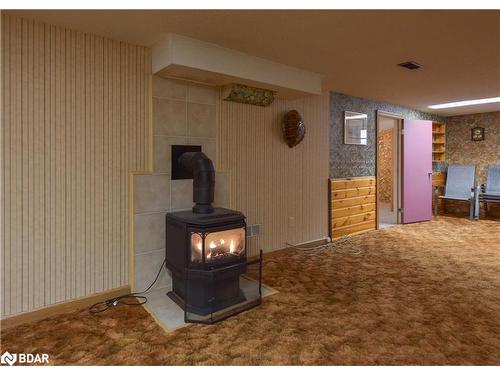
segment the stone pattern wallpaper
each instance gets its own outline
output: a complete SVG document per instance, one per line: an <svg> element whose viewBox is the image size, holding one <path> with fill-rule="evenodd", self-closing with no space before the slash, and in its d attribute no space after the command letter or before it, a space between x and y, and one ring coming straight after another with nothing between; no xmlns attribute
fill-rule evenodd
<svg viewBox="0 0 500 375"><path fill-rule="evenodd" d="M487 171L489 165L500 163L500 112L485 113L459 116L455 116L447 118L446 137L446 159L448 163L471 164L476 164L476 183L481 184L486 182ZM485 128L485 141L471 141L471 129L477 126Z"/></svg>
<svg viewBox="0 0 500 375"><path fill-rule="evenodd" d="M375 153L376 149L375 138L376 110L379 110L399 114L408 119L434 120L446 123L445 117L430 114L399 106L387 103L372 101L367 99L355 97L339 93L331 92L330 97L330 178L340 178L366 176L371 176L375 175ZM367 122L368 126L368 142L367 146L349 145L343 144L344 134L344 128L343 123L344 111L352 111L367 114L368 118ZM435 171L441 171L444 166L435 164L433 167Z"/></svg>
<svg viewBox="0 0 500 375"><path fill-rule="evenodd" d="M392 175L393 171L392 147L393 129L380 130L378 140L379 144L378 171L378 177L377 186L378 198L380 202L392 203L393 185Z"/></svg>

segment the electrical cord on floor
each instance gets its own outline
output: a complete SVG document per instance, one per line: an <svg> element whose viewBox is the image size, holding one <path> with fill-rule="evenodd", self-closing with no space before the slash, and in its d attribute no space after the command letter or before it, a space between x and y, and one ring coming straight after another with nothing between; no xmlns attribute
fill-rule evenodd
<svg viewBox="0 0 500 375"><path fill-rule="evenodd" d="M137 306L144 305L147 301L147 297L143 295L147 293L156 283L163 269L163 267L166 263L166 258L162 263L158 272L154 280L144 291L140 292L130 293L126 294L106 300L98 302L94 304L88 309L91 314L95 314L103 312L111 308L120 305L118 304L133 306ZM134 302L127 301L126 299L130 299L132 298Z"/></svg>
<svg viewBox="0 0 500 375"><path fill-rule="evenodd" d="M309 251L316 252L324 250L333 251L339 253L344 253L352 255L360 255L364 253L364 250L354 243L353 242L351 237L347 236L344 236L340 238L332 241L332 240L324 244L309 247L296 245L286 242L287 246L297 249L309 252ZM356 236L359 238L360 235Z"/></svg>

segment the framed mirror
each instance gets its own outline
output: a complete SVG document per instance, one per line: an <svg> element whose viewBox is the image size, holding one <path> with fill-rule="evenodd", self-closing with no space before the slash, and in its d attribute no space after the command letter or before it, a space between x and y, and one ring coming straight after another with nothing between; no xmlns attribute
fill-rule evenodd
<svg viewBox="0 0 500 375"><path fill-rule="evenodd" d="M365 114L354 112L348 111L344 111L344 144L361 145L367 145L367 115Z"/></svg>

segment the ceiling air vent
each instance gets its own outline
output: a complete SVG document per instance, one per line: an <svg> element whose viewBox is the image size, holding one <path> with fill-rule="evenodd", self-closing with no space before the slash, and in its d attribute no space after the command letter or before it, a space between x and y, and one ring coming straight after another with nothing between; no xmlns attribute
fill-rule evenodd
<svg viewBox="0 0 500 375"><path fill-rule="evenodd" d="M410 70L414 70L419 69L423 66L413 61L408 61L410 62L404 62L397 65L399 66Z"/></svg>

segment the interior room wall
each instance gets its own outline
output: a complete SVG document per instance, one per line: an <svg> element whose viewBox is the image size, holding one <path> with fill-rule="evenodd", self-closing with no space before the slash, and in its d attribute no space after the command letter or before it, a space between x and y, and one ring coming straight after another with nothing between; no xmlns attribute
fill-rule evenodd
<svg viewBox="0 0 500 375"><path fill-rule="evenodd" d="M286 247L286 242L297 243L320 239L328 235L328 180L329 94L294 100L277 99L267 108L224 101L220 101L220 115L217 139L217 158L218 170L225 172L228 180L229 198L229 207L241 211L246 215L248 224L262 224L261 235L249 239L249 255L257 255L260 248L266 251L274 250ZM306 128L305 139L294 148L289 148L283 140L281 125L284 113L294 108L302 115Z"/></svg>
<svg viewBox="0 0 500 375"><path fill-rule="evenodd" d="M343 178L350 177L371 176L375 176L375 162L376 144L375 139L376 116L377 110L401 115L407 119L433 120L446 123L446 119L442 117L422 112L392 104L374 101L362 98L355 97L340 93L330 92L330 178ZM351 145L344 145L344 111L352 111L367 114L368 138L367 146ZM441 171L445 164L439 163L433 163L433 168L436 172Z"/></svg>
<svg viewBox="0 0 500 375"><path fill-rule="evenodd" d="M151 57L149 49L84 33L10 16L2 15L2 185L2 269L1 316L5 317L125 285L129 282L129 250L128 171L146 170L148 159L149 82Z"/></svg>
<svg viewBox="0 0 500 375"><path fill-rule="evenodd" d="M165 257L165 216L167 212L188 209L193 206L193 179L171 180L171 145L202 145L202 151L216 163L216 106L219 96L219 90L213 87L198 85L184 81L167 79L154 76L152 81L153 107L153 173L134 176L134 290L139 291L144 290L154 279ZM225 189L222 185L225 176L216 173L217 205L226 203L221 198ZM154 288L168 287L171 283L170 275L164 271Z"/></svg>
<svg viewBox="0 0 500 375"><path fill-rule="evenodd" d="M448 117L446 121L447 125L446 130L446 158L448 163L471 164L476 165L476 183L481 184L486 182L487 171L489 165L500 163L500 112L492 112L488 113L476 114ZM485 141L471 141L471 129L478 126L485 128Z"/></svg>
<svg viewBox="0 0 500 375"><path fill-rule="evenodd" d="M153 76L153 174L135 176L134 197L134 251L135 273L134 290L143 290L155 276L163 260L165 252L165 214L172 210L190 209L192 205L192 180L170 180L170 145L175 144L202 144L202 149L216 164L216 205L240 210L246 215L248 224L262 223L261 235L248 239L249 256L257 255L260 248L266 251L276 250L285 247L287 242L303 242L324 238L328 233L328 210L326 185L328 178L328 95L295 100L277 99L270 107L261 107L224 101L220 99L218 89ZM306 135L302 143L291 149L282 141L281 124L284 112L295 108L302 114L306 127ZM169 286L171 282L169 274L165 272L155 288Z"/></svg>

